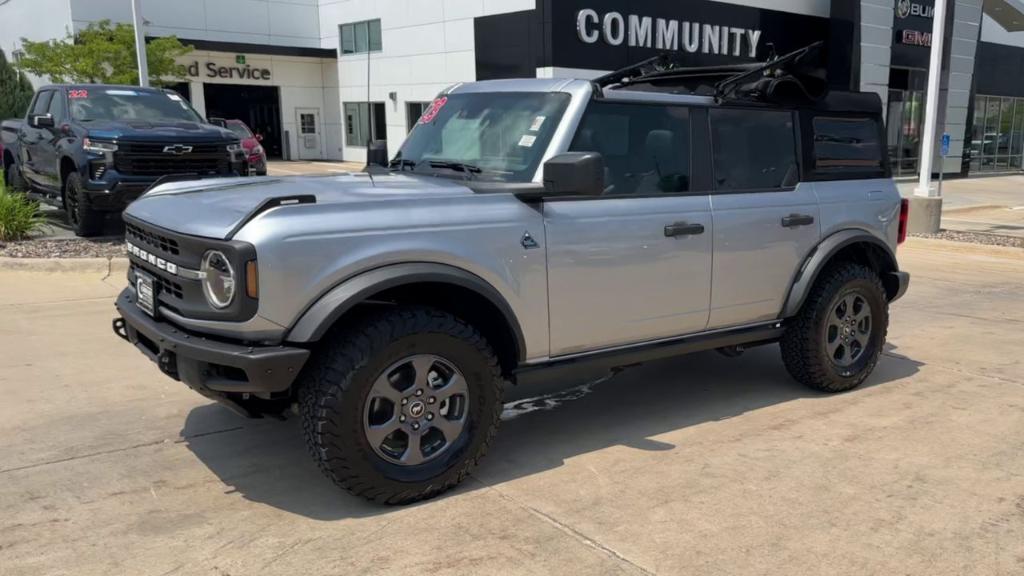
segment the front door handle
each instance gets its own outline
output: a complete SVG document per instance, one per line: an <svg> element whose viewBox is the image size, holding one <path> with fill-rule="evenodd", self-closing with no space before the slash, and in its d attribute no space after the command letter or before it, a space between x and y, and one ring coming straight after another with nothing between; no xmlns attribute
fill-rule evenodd
<svg viewBox="0 0 1024 576"><path fill-rule="evenodd" d="M693 224L685 222L677 222L664 227L664 236L669 237L698 235L703 233L705 229L704 225L697 223Z"/></svg>
<svg viewBox="0 0 1024 576"><path fill-rule="evenodd" d="M790 214L790 215L782 218L781 223L783 227L791 228L813 224L814 220L814 217L810 215L800 214Z"/></svg>

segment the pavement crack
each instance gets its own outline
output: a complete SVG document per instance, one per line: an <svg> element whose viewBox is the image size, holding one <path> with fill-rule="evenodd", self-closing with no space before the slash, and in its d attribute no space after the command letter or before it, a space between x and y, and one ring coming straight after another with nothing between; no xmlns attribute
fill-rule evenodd
<svg viewBox="0 0 1024 576"><path fill-rule="evenodd" d="M205 437L242 430L245 426L238 426L229 428L200 433L186 436L181 436L175 439L163 439L116 448L36 463L10 468L0 469L0 474L22 471L47 466L112 454L169 443L179 444L192 439Z"/></svg>
<svg viewBox="0 0 1024 576"><path fill-rule="evenodd" d="M566 534L574 538L583 544L633 568L644 574L654 576L656 573L634 562L612 548L585 534L568 524L530 505L523 502L484 482L475 476L470 474L469 478L478 483L486 489L495 493L500 497L529 512Z"/></svg>

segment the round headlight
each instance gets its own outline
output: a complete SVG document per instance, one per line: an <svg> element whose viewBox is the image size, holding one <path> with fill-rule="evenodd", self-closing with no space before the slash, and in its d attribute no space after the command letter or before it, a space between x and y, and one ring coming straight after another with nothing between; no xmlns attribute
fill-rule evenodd
<svg viewBox="0 0 1024 576"><path fill-rule="evenodd" d="M202 280L204 295L211 306L218 309L226 308L232 303L235 294L236 282L233 268L225 255L218 251L208 251L204 256L201 264Z"/></svg>

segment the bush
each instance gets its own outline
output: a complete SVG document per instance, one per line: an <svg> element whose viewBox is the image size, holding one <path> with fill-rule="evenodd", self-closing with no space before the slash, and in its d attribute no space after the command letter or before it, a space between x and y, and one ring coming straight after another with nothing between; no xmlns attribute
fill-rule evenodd
<svg viewBox="0 0 1024 576"><path fill-rule="evenodd" d="M24 195L6 191L0 183L0 241L11 241L24 239L41 228L44 224L44 220L38 209L38 203L27 199Z"/></svg>

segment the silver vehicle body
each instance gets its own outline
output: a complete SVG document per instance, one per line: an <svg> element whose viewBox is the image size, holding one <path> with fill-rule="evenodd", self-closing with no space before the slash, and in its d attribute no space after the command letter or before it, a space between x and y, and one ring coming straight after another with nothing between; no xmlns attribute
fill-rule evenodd
<svg viewBox="0 0 1024 576"><path fill-rule="evenodd" d="M251 342L304 344L316 340L346 306L407 274L459 277L491 291L517 334L519 363L525 366L691 335L778 322L794 314L824 257L851 242L870 242L892 258L897 242L900 195L891 179L803 182L790 189L766 192L667 194L655 197L618 197L525 202L511 192L477 193L456 179L415 177L396 172L381 175L349 174L320 177L257 178L171 183L159 186L129 206L127 217L178 234L252 244L258 256L259 296L257 313L248 321L198 320L164 309L165 316L184 329ZM584 80L536 80L481 82L454 86L448 92L563 92L572 100L545 153L545 160L567 151L595 87ZM602 98L691 105L697 107L716 106L710 98L606 90ZM267 197L313 195L316 203L279 206L251 215ZM669 238L663 228L679 221L704 225L705 234ZM813 216L813 224L789 229L779 225L780 220L794 213ZM524 245L526 233L536 241L535 248ZM533 182L541 184L544 169L538 168Z"/></svg>

